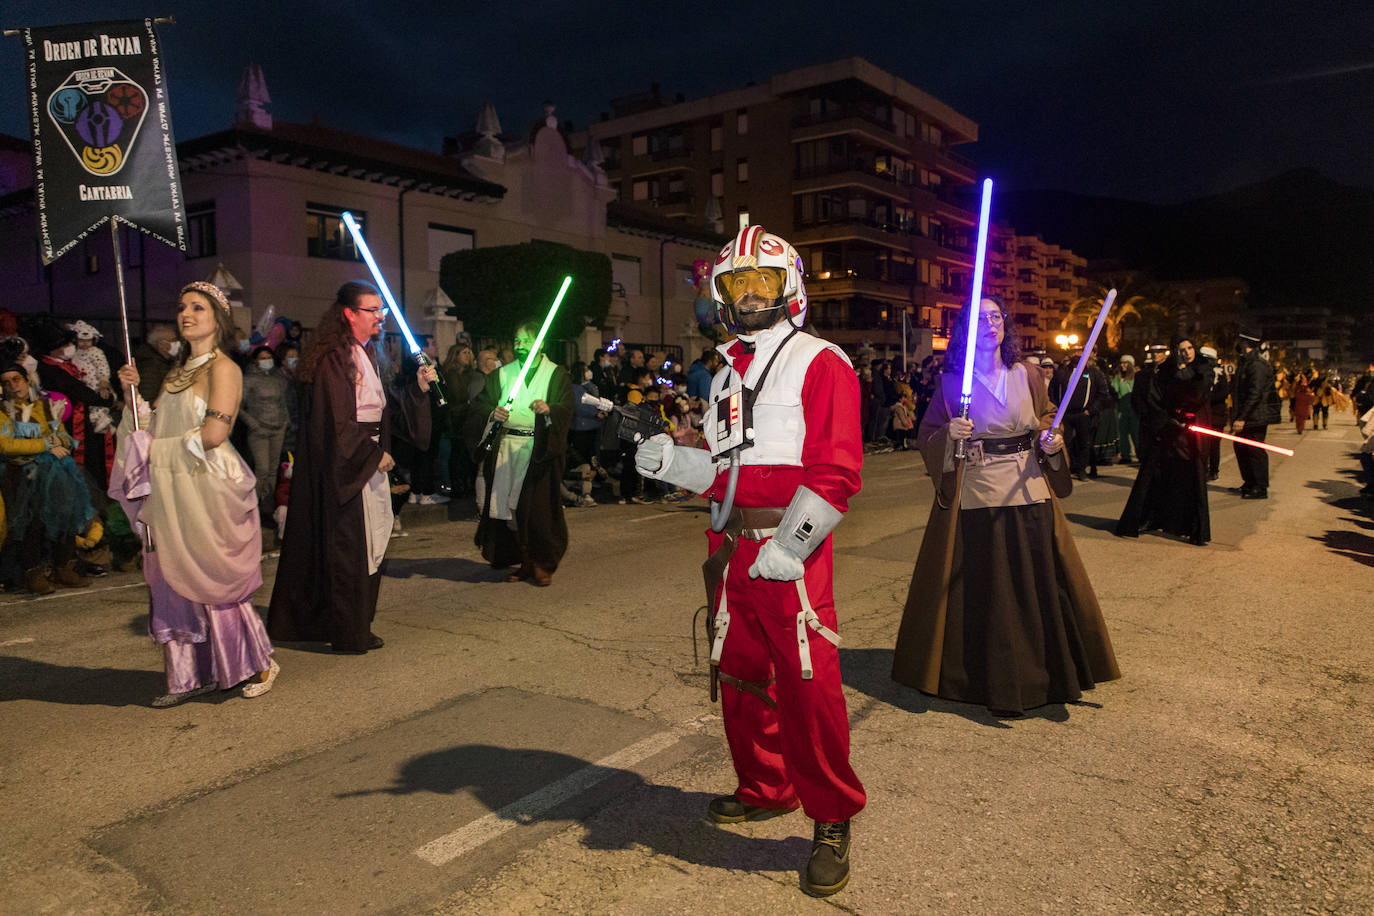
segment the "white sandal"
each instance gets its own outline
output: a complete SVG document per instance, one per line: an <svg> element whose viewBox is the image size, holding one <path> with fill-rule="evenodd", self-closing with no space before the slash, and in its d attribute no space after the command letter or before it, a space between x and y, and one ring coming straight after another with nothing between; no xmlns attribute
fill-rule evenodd
<svg viewBox="0 0 1374 916"><path fill-rule="evenodd" d="M275 659L269 659L270 663L266 680L262 681L253 681L243 685L242 694L245 698L253 698L263 695L271 689L280 669Z"/></svg>

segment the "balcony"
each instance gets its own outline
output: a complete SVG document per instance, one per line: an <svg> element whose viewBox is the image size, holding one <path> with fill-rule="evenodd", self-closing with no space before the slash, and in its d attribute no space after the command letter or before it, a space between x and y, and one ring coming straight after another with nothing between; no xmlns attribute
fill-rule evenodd
<svg viewBox="0 0 1374 916"><path fill-rule="evenodd" d="M894 224L882 223L863 217L842 217L833 219L800 224L794 231L791 241L796 245L813 245L854 239L889 248L916 253L920 242L932 247L932 243L920 235L918 228L904 229Z"/></svg>
<svg viewBox="0 0 1374 916"><path fill-rule="evenodd" d="M841 164L796 170L793 184L793 194L813 192L838 187L854 186L910 203L915 209L930 212L935 211L936 197L930 190L921 186L909 177L898 179L893 172L878 172L862 164Z"/></svg>
<svg viewBox="0 0 1374 916"><path fill-rule="evenodd" d="M690 160L693 153L691 144L676 147L668 147L651 151L648 158L655 163L664 163L680 159L685 160Z"/></svg>
<svg viewBox="0 0 1374 916"><path fill-rule="evenodd" d="M837 270L831 277L828 271L817 274L807 274L804 281L808 299L814 301L833 299L843 299L856 296L890 301L904 305L913 301L911 284L843 275Z"/></svg>

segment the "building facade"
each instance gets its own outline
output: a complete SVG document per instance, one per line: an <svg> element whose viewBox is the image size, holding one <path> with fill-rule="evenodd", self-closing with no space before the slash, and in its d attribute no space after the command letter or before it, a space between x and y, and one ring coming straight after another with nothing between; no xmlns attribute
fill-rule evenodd
<svg viewBox="0 0 1374 916"><path fill-rule="evenodd" d="M668 219L712 223L728 235L747 223L760 224L792 241L802 253L812 321L826 337L852 350L863 340L890 351L898 345L904 320L937 338L959 309L972 272L977 217L966 198L975 178L974 165L955 148L977 139L977 124L941 101L858 57L777 74L767 82L693 100L664 101L656 91L614 100L612 112L573 139L574 148L601 150L610 188L626 206L653 209Z"/></svg>
<svg viewBox="0 0 1374 916"><path fill-rule="evenodd" d="M137 334L145 324L171 319L178 289L191 280L229 277L238 325L246 329L270 310L313 327L342 283L369 275L340 219L346 209L357 217L376 259L416 331L436 334L442 347L453 340L458 329L439 284L439 261L449 252L541 240L607 254L614 265L616 294L604 328L591 330L575 345L579 357L604 338L694 348L705 342L693 318L692 262L713 256L723 239L705 227L663 226L654 218L612 217L607 210L614 197L600 164L573 158L550 104L525 132L503 137L494 112L483 110L471 145L440 155L314 124L274 123L265 110L266 84L249 69L232 129L177 144L189 229L189 249L185 254L123 227L120 233L131 317ZM31 152L25 141L5 137L0 144L0 180L11 184L0 198L0 274L6 278L4 306L19 314L41 312L88 320L109 333L117 326L118 302L109 231L96 232L68 255L45 267L38 253Z"/></svg>

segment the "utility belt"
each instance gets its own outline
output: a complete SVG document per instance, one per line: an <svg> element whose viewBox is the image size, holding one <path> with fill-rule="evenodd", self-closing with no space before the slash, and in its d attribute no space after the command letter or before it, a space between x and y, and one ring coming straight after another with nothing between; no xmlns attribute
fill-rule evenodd
<svg viewBox="0 0 1374 916"><path fill-rule="evenodd" d="M726 583L731 559L741 537L752 540L763 540L773 535L787 511L781 507L736 508L732 511L722 532L724 538L720 547L710 555L702 567L706 591L707 604L701 609L707 611L706 628L708 641L711 645L710 666L710 699L714 702L718 697L718 683L724 682L740 690L754 695L775 710L777 704L767 692L774 679L761 682L744 681L718 669L730 621ZM839 635L823 625L812 607L803 577L795 582L801 609L797 615L796 626L801 676L806 681L812 677L812 669L808 630L812 630L834 645L839 645ZM717 589L721 593L718 607L716 603Z"/></svg>
<svg viewBox="0 0 1374 916"><path fill-rule="evenodd" d="M741 508L736 510L740 515L741 529L738 536L751 540L764 540L773 535L787 512L786 507L758 507L756 508Z"/></svg>
<svg viewBox="0 0 1374 916"><path fill-rule="evenodd" d="M532 428L528 430L511 428L507 427L504 431L505 434L509 436L522 437L532 437L536 434Z"/></svg>
<svg viewBox="0 0 1374 916"><path fill-rule="evenodd" d="M977 443L985 455L1003 455L1018 454L1032 449L1035 441L1036 433L1032 431L1015 437L971 439L970 443Z"/></svg>

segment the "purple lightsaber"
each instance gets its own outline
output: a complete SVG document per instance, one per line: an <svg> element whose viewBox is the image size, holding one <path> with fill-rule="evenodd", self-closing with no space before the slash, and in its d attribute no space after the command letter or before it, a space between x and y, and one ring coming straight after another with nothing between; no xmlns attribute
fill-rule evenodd
<svg viewBox="0 0 1374 916"><path fill-rule="evenodd" d="M1104 323L1118 292L1114 287L1108 293L1076 366L1072 377L1057 409L1051 428L1060 429L1065 411L1080 378L1081 378Z"/></svg>
<svg viewBox="0 0 1374 916"><path fill-rule="evenodd" d="M983 183L980 213L980 219L967 332L965 359L961 384L960 405L960 417L967 419L970 411L974 360L980 316L987 236L988 232L993 179L987 177ZM965 455L965 439L956 442L955 457L961 460Z"/></svg>

